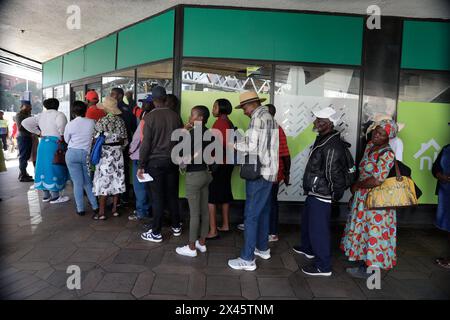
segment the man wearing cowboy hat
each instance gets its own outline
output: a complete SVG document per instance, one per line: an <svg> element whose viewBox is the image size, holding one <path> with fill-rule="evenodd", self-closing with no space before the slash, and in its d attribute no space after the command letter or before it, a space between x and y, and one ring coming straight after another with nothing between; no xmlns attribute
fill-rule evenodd
<svg viewBox="0 0 450 320"><path fill-rule="evenodd" d="M261 164L260 177L253 180L246 180L246 202L244 216L244 245L242 249L240 257L228 261L228 265L233 269L251 271L256 270L255 255L265 259L270 259L270 250L268 245L269 223L269 219L271 207L271 192L273 184L277 180L278 168L278 126L266 106L261 106L261 102L265 101L266 99L258 97L257 93L253 91L243 92L240 96L240 104L235 108L244 110L244 114L251 118L248 130L246 131L245 141L235 144L235 149L248 155L252 155L258 158Z"/></svg>

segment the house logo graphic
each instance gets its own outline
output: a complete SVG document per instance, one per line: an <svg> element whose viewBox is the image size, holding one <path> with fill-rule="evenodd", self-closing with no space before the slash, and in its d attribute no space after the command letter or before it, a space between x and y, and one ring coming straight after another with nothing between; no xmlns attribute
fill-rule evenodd
<svg viewBox="0 0 450 320"><path fill-rule="evenodd" d="M414 159L416 159L420 158L420 170L427 170L431 171L433 162L435 161L441 148L439 144L432 138L426 143L422 143L421 146L420 150L415 153L414 155Z"/></svg>

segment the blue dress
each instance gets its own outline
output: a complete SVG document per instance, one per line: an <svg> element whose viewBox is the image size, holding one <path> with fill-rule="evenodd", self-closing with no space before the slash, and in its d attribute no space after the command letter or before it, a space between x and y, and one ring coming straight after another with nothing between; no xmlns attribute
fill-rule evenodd
<svg viewBox="0 0 450 320"><path fill-rule="evenodd" d="M445 231L450 232L450 183L445 183L439 182L438 187L438 204L436 218L436 226L440 229ZM441 172L446 175L450 175L450 145L448 145L442 149L439 164Z"/></svg>

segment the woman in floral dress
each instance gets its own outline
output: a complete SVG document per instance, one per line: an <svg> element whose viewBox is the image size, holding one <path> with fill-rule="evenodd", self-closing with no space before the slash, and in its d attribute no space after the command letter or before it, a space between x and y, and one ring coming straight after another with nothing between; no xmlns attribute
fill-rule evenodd
<svg viewBox="0 0 450 320"><path fill-rule="evenodd" d="M379 186L387 177L394 164L394 154L389 145L389 139L396 136L397 128L395 122L391 120L382 120L375 129L372 136L372 140L368 143L359 166L359 179L351 188L353 195L351 210L341 243L341 248L350 261L360 261L361 265L356 268L348 268L347 272L355 277L364 278L370 275L366 271L369 266L376 267L387 270L393 268L396 264L396 213L395 209L377 210L368 210L365 206L365 201L370 189Z"/></svg>
<svg viewBox="0 0 450 320"><path fill-rule="evenodd" d="M97 106L103 109L107 115L99 120L96 124L94 130L94 138L98 138L103 133L105 137L105 141L102 148L100 162L96 165L93 182L93 192L95 196L99 196L99 212L93 216L93 220L106 220L105 212L106 200L107 196L113 196L113 203L112 212L114 217L119 216L117 209L118 198L120 194L125 192L125 182L124 167L123 148L128 144L126 128L124 120L119 116L121 112L117 105L117 101L110 97L106 97L104 102Z"/></svg>

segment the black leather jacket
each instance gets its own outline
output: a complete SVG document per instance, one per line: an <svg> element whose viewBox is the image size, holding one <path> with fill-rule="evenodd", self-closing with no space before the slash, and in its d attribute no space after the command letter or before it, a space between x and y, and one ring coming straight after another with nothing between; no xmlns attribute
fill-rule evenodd
<svg viewBox="0 0 450 320"><path fill-rule="evenodd" d="M321 199L337 201L342 198L346 188L345 173L347 169L345 163L345 148L349 145L340 139L340 132L333 131L325 136L318 136L310 152L303 179L303 187L305 195L311 195Z"/></svg>

